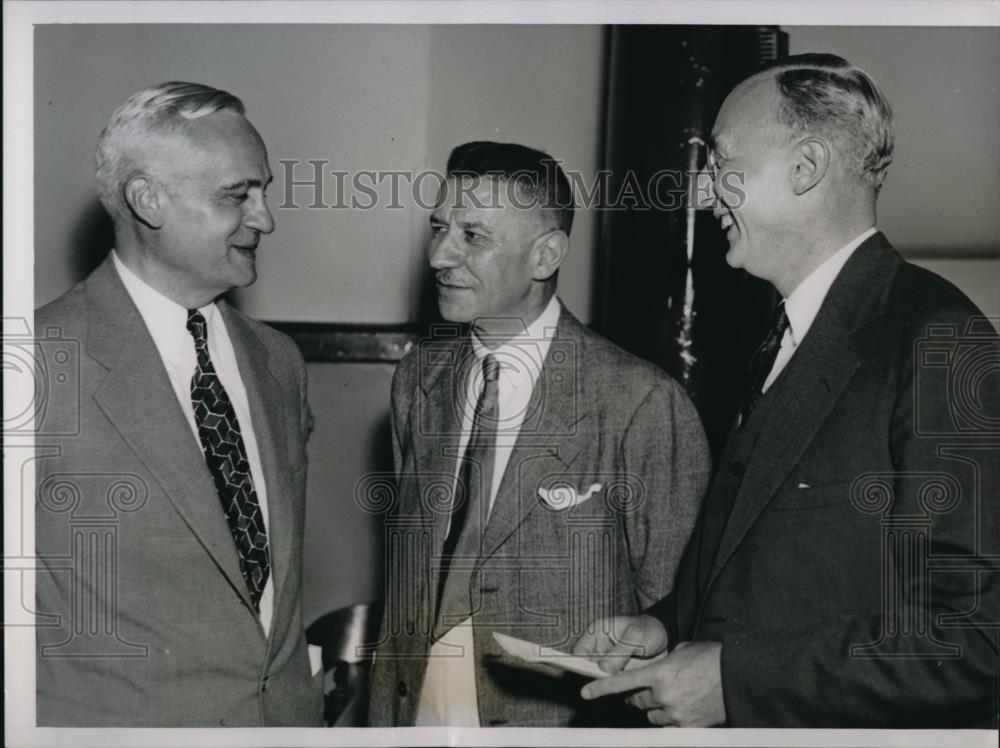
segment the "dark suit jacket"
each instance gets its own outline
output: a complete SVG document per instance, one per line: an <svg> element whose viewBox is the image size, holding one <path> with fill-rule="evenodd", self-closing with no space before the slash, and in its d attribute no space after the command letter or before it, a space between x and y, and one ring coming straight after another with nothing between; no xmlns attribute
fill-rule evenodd
<svg viewBox="0 0 1000 748"><path fill-rule="evenodd" d="M776 381L773 401L764 413L759 438L749 456L738 455L736 434L731 434L682 564L674 593L651 610L666 623L671 640L722 641L722 686L730 726L946 727L996 724L1000 464L998 448L997 336L972 303L944 279L903 261L880 233L858 248L836 279L804 341ZM728 524L725 514L726 495L735 496Z"/></svg>
<svg viewBox="0 0 1000 748"><path fill-rule="evenodd" d="M496 631L567 650L595 616L637 613L670 589L680 555L693 525L710 467L706 441L697 414L683 390L659 369L628 354L585 328L564 308L491 512L473 585L477 693L481 725L564 726L619 719L580 700L581 677L563 675L548 666L523 667L509 660L490 635ZM386 612L374 666L370 716L372 725L410 725L414 722L427 661L439 576L434 560L443 547L455 471L470 344L468 339L428 340L399 364L392 387L392 419L399 494L387 525L388 570ZM589 500L559 511L544 503L538 492L563 482L583 495L596 482L603 486Z"/></svg>
<svg viewBox="0 0 1000 748"><path fill-rule="evenodd" d="M270 636L265 638L240 572L237 553L206 461L178 403L152 339L108 258L91 276L62 297L36 311L36 330L42 345L67 351L72 360L63 366L48 360L49 395L37 438L36 550L41 566L36 576L38 613L37 714L39 726L240 726L321 724L321 684L311 677L300 610L301 564L306 466L305 364L292 341L219 301L249 400L267 487L274 608ZM70 382L55 379L70 371Z"/></svg>

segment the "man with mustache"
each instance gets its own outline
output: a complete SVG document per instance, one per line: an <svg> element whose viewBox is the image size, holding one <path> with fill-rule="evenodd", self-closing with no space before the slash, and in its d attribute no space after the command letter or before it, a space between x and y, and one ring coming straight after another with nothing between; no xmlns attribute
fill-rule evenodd
<svg viewBox="0 0 1000 748"><path fill-rule="evenodd" d="M578 697L580 680L546 664L526 666L506 656L491 634L498 632L554 648L568 649L595 612L635 614L669 591L677 562L691 529L710 469L707 445L697 414L680 386L655 367L628 354L584 327L555 296L558 269L568 253L573 207L569 183L560 165L545 153L513 143L471 142L454 149L430 224L429 262L434 269L441 315L452 324L409 354L400 364L392 386L392 433L399 490L389 526L386 612L374 665L369 722L381 726L566 726L622 722L619 704L593 710Z"/></svg>
<svg viewBox="0 0 1000 748"><path fill-rule="evenodd" d="M311 675L300 607L306 463L307 411L304 362L291 339L243 315L219 297L255 281L258 242L275 227L264 195L271 178L265 146L235 95L199 84L170 81L135 93L115 110L97 142L96 161L98 195L113 220L116 245L106 260L73 290L37 311L36 330L76 346L79 380L51 386L38 436L36 528L37 578L37 723L41 726L252 726L322 724L322 684ZM48 434L45 422L78 422L74 434Z"/></svg>
<svg viewBox="0 0 1000 748"><path fill-rule="evenodd" d="M772 283L783 297L773 329L753 360L746 399L732 430L671 594L640 616L600 620L574 647L614 674L584 687L586 699L621 692L656 725L764 727L997 727L998 519L1000 391L997 335L972 302L946 280L904 261L875 227L877 196L893 155L890 105L868 74L835 55L807 54L776 61L737 86L726 99L715 122L710 162L716 190L715 213L728 235L728 262ZM638 670L619 672L630 657L640 661L669 651L669 655Z"/></svg>

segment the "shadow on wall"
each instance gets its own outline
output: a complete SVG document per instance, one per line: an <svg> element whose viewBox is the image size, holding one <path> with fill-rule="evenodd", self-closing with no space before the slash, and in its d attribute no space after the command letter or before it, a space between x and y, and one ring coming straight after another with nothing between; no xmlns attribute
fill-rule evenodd
<svg viewBox="0 0 1000 748"><path fill-rule="evenodd" d="M112 220L100 202L95 199L89 203L80 215L72 231L69 255L73 284L85 279L105 258L116 242Z"/></svg>

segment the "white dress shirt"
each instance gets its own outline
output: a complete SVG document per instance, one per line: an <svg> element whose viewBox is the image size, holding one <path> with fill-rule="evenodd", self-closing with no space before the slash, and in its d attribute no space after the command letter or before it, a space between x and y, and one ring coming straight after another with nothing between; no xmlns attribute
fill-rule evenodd
<svg viewBox="0 0 1000 748"><path fill-rule="evenodd" d="M498 384L498 428L488 513L492 512L500 485L523 422L535 383L540 375L544 360L557 329L561 306L554 295L540 316L512 339L491 350L473 334L472 343L478 366L472 367L467 385L458 453L463 456L471 435L475 408L483 386L482 360L488 355L494 355L501 367ZM471 618L452 628L430 648L427 670L421 692L416 721L416 726L445 726L476 727L480 726L475 673L475 657L472 622ZM462 457L456 460L454 476L456 485Z"/></svg>
<svg viewBox="0 0 1000 748"><path fill-rule="evenodd" d="M197 366L194 340L187 328L188 311L150 286L129 269L112 249L113 264L122 282L144 321L158 351L180 407L190 427L199 451L202 451L190 395L191 381ZM237 364L235 353L221 313L214 302L198 309L206 320L209 354L217 374L230 399L239 422L253 482L266 530L269 526L266 487L246 391ZM273 610L273 574L269 574L259 605L260 620L266 637L269 633ZM215 501L223 512L219 496L206 496L206 501Z"/></svg>
<svg viewBox="0 0 1000 748"><path fill-rule="evenodd" d="M784 302L789 325L783 336L778 354L762 389L764 393L777 378L794 354L809 330L833 283L845 264L857 248L877 231L873 226L856 237L828 258L799 284Z"/></svg>

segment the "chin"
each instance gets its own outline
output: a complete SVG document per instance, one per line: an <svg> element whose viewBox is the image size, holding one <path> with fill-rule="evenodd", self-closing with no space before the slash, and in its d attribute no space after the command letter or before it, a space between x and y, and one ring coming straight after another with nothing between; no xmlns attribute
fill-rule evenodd
<svg viewBox="0 0 1000 748"><path fill-rule="evenodd" d="M234 285L235 288L242 288L247 287L255 283L257 279L257 273L255 269L254 271L250 273L243 276L240 282Z"/></svg>
<svg viewBox="0 0 1000 748"><path fill-rule="evenodd" d="M466 323L471 322L474 317L472 313L467 311L456 305L451 304L439 301L438 305L440 316L445 320L449 322L460 323Z"/></svg>
<svg viewBox="0 0 1000 748"><path fill-rule="evenodd" d="M744 265L741 251L738 248L734 247L728 250L725 256L725 260L729 266L735 269L739 269Z"/></svg>

